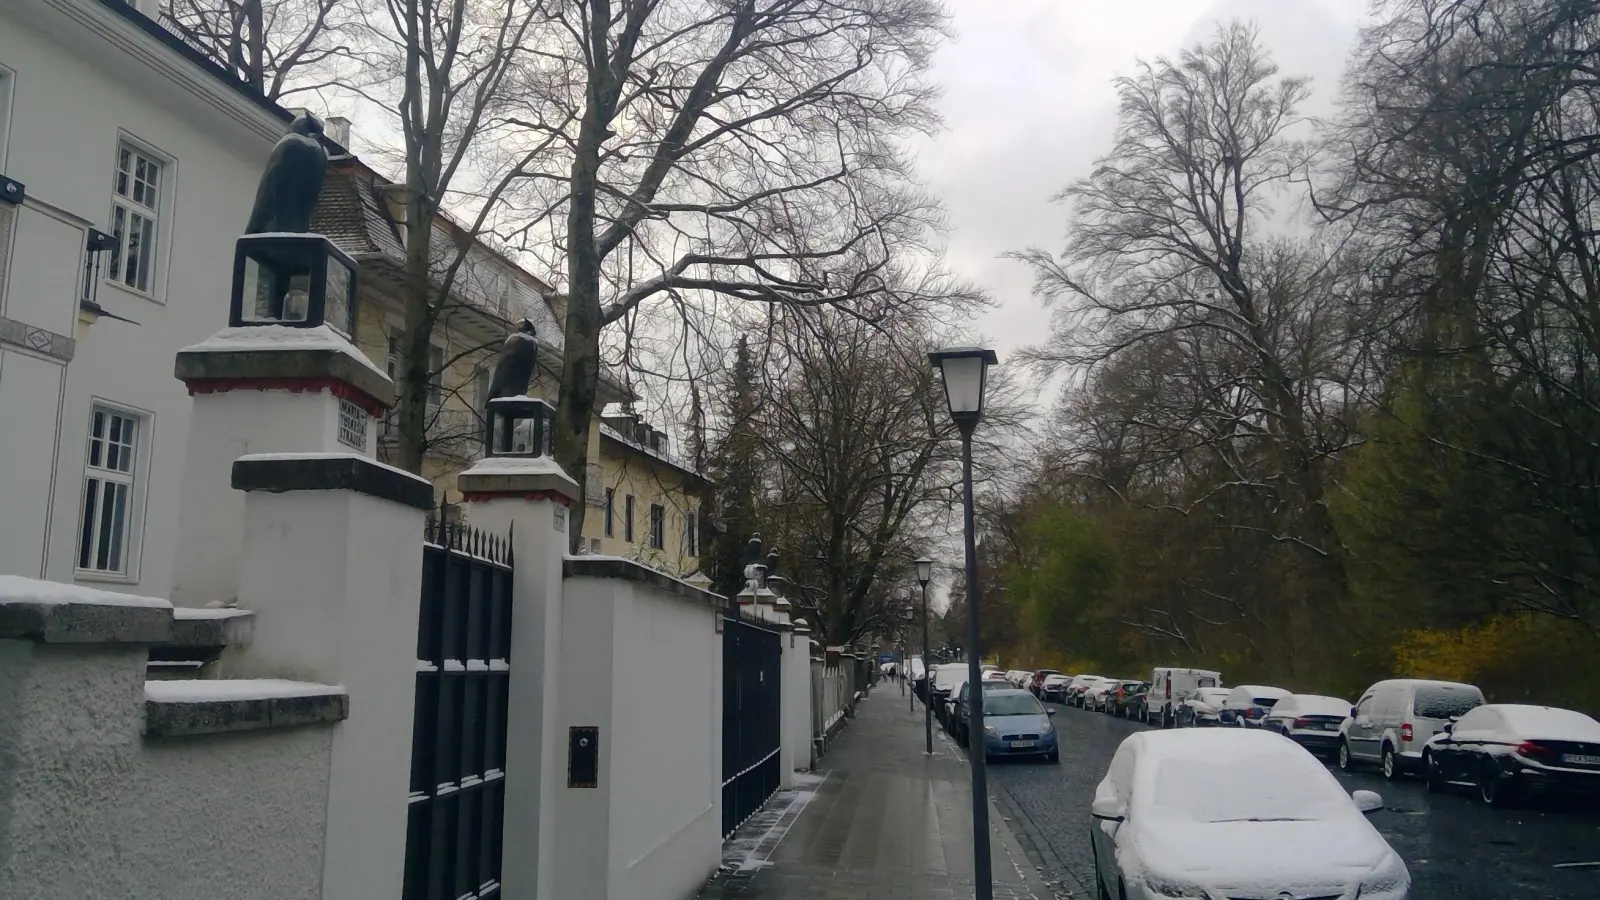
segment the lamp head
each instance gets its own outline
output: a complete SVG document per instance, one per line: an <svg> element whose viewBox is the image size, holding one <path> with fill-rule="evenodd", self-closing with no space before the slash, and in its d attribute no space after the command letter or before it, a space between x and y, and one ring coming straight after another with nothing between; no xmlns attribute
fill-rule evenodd
<svg viewBox="0 0 1600 900"><path fill-rule="evenodd" d="M941 373L949 410L956 423L970 427L982 417L987 370L998 362L995 350L977 347L953 347L936 350L929 353L930 364Z"/></svg>
<svg viewBox="0 0 1600 900"><path fill-rule="evenodd" d="M924 556L915 561L918 582L925 587L931 579L933 563L933 559Z"/></svg>

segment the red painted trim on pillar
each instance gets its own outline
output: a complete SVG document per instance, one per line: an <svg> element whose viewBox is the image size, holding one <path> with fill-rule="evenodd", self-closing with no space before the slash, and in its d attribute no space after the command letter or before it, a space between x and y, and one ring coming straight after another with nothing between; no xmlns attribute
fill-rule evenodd
<svg viewBox="0 0 1600 900"><path fill-rule="evenodd" d="M326 391L335 397L347 400L362 408L375 418L381 417L388 406L383 402L345 382L329 376L306 376L302 377L196 379L185 382L190 395L220 393L249 390L255 391L282 390L297 393Z"/></svg>
<svg viewBox="0 0 1600 900"><path fill-rule="evenodd" d="M523 492L511 491L500 492L494 491L478 491L463 493L464 502L480 502L498 499L520 499L533 501L546 500L553 502L570 509L573 504L572 500L562 493L554 491L527 491Z"/></svg>

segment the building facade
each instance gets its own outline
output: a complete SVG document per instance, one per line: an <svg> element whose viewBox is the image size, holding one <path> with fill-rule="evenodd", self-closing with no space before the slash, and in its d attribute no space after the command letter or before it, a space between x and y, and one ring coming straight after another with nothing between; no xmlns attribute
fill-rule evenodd
<svg viewBox="0 0 1600 900"><path fill-rule="evenodd" d="M175 352L226 326L234 240L245 227L262 163L289 121L288 114L240 85L131 4L105 0L8 0L0 5L0 245L0 531L0 572L163 596L170 585L180 478L191 398L172 372Z"/></svg>
<svg viewBox="0 0 1600 900"><path fill-rule="evenodd" d="M5 0L0 3L0 461L0 572L157 596L170 595L190 397L172 370L176 353L225 327L235 240L244 229L264 161L293 116L167 27L158 0ZM485 396L499 344L526 316L536 323L543 362L530 394L555 401L564 312L556 292L492 247L474 242L432 336L429 369L437 374L430 398L422 475L434 482L442 503L454 501L454 475L480 456ZM662 439L630 422L605 427L597 416L590 434L591 484L585 548L635 558L681 576L698 570L696 477L666 454ZM361 264L354 341L377 367L397 376L403 365L403 205L394 185L347 153L349 123L329 118L330 170L313 224ZM632 541L618 519L605 531L602 486L636 505ZM456 227L442 216L432 227L440 255L454 251ZM625 385L608 374L600 387L602 403L633 400ZM379 457L393 457L396 445L391 421L379 440Z"/></svg>

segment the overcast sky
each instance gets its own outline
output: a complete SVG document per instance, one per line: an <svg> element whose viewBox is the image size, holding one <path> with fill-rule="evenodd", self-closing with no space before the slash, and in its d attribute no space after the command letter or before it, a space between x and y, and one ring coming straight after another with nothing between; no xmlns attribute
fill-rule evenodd
<svg viewBox="0 0 1600 900"><path fill-rule="evenodd" d="M981 330L1005 359L1009 351L1037 342L1048 329L1049 314L1030 292L1031 277L1023 265L1000 257L1004 252L1035 245L1059 252L1066 233L1066 210L1048 199L1059 189L1090 172L1094 159L1109 150L1117 115L1111 79L1134 71L1136 60L1168 55L1211 35L1219 21L1237 18L1255 21L1284 74L1311 76L1313 97L1308 114L1329 109L1367 1L1355 0L948 0L958 37L936 56L934 77L943 88L944 134L919 146L919 170L929 189L943 197L950 215L949 262L956 271L986 287L1002 306L981 321Z"/></svg>

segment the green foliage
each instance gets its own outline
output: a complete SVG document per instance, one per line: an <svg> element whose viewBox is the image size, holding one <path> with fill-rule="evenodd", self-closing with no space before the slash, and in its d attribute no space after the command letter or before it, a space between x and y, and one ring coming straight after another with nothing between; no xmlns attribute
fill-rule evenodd
<svg viewBox="0 0 1600 900"><path fill-rule="evenodd" d="M1019 607L1028 630L1039 638L1039 650L1065 657L1079 657L1098 642L1094 639L1116 625L1105 620L1105 603L1115 580L1115 558L1098 522L1061 503L1044 507L1021 529L1021 561L1011 574L1009 590L1011 601Z"/></svg>

